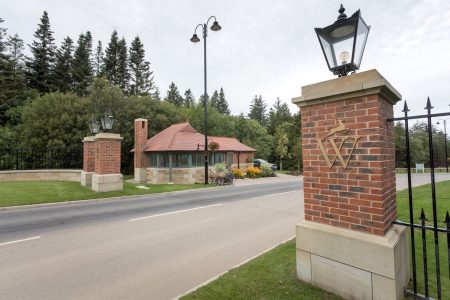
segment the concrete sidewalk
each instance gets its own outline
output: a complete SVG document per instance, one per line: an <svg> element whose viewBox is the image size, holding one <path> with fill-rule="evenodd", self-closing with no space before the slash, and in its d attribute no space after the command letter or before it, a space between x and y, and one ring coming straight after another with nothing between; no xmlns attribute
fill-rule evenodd
<svg viewBox="0 0 450 300"><path fill-rule="evenodd" d="M277 177L270 177L251 179L247 178L243 179L236 179L234 185L235 186L241 186L252 185L261 184L288 182L297 182L300 184L303 180L303 176L295 176L284 174L277 173Z"/></svg>

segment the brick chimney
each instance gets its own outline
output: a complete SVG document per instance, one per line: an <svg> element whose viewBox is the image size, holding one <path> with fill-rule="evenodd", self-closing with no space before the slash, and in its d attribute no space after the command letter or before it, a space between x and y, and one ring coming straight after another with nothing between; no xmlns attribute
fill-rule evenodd
<svg viewBox="0 0 450 300"><path fill-rule="evenodd" d="M148 139L148 119L139 118L135 120L135 133L134 137L135 141L134 154L134 175L135 181L140 182L146 182L147 180L146 172L148 165L148 155L143 152L144 148Z"/></svg>

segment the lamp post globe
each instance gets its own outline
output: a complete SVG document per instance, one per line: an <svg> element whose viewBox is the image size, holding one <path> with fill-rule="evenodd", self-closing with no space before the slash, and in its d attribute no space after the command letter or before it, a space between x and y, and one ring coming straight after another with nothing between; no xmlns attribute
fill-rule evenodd
<svg viewBox="0 0 450 300"><path fill-rule="evenodd" d="M349 17L344 13L345 9L341 3L338 19L332 24L323 28L315 28L315 30L329 69L335 75L340 76L347 76L349 72L354 72L360 68L361 63L364 50L370 28L362 18L359 10Z"/></svg>

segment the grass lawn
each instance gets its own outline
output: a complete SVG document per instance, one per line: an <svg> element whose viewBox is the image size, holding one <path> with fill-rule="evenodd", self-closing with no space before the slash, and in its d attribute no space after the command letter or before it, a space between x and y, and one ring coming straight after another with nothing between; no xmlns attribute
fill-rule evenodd
<svg viewBox="0 0 450 300"><path fill-rule="evenodd" d="M186 296L181 298L182 300L195 299L287 299L340 299L340 298L311 285L299 281L296 276L295 239L284 244L238 268L232 270L223 275L216 280Z"/></svg>
<svg viewBox="0 0 450 300"><path fill-rule="evenodd" d="M427 225L433 226L433 216L431 194L431 185L425 185L413 189L413 201L414 223L420 224L419 215L423 207L427 220ZM447 238L445 234L439 232L439 244L441 279L442 299L450 299L450 284L447 249ZM426 238L427 252L427 262L428 276L430 296L437 298L436 281L436 261L434 241L434 233L427 230ZM445 228L446 224L444 223L446 210L450 210L450 181L442 182L436 184L438 226ZM421 231L420 229L415 229L415 236L416 265L418 293L425 294L424 285L423 257ZM397 193L398 219L409 222L408 190ZM412 291L412 266L411 269L411 279L410 288ZM408 238L410 238L410 232L408 232Z"/></svg>
<svg viewBox="0 0 450 300"><path fill-rule="evenodd" d="M95 192L88 188L82 186L77 182L49 181L43 182L0 182L0 207L31 204L80 200L113 197L138 195L185 190L192 189L205 188L204 184L147 184L148 189L140 189L135 186L140 184L125 182L123 191L107 192ZM213 185L208 185L205 187L210 187Z"/></svg>

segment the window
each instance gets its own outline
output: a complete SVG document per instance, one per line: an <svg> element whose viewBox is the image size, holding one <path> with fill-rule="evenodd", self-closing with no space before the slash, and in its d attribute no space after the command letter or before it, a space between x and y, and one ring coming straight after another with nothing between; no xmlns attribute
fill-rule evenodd
<svg viewBox="0 0 450 300"><path fill-rule="evenodd" d="M201 152L196 152L191 154L192 156L192 167L196 167L203 166L204 164L204 157L203 159L204 154Z"/></svg>
<svg viewBox="0 0 450 300"><path fill-rule="evenodd" d="M152 167L158 167L158 153L151 153L150 156L149 166Z"/></svg>
<svg viewBox="0 0 450 300"><path fill-rule="evenodd" d="M225 157L223 152L214 152L214 156L212 161L211 162L212 165L219 163L221 163L225 162Z"/></svg>
<svg viewBox="0 0 450 300"><path fill-rule="evenodd" d="M173 153L172 156L172 167L177 168L184 168L189 167L189 154L187 153Z"/></svg>
<svg viewBox="0 0 450 300"><path fill-rule="evenodd" d="M159 167L162 168L168 168L169 166L169 157L168 153L158 153L159 157Z"/></svg>

